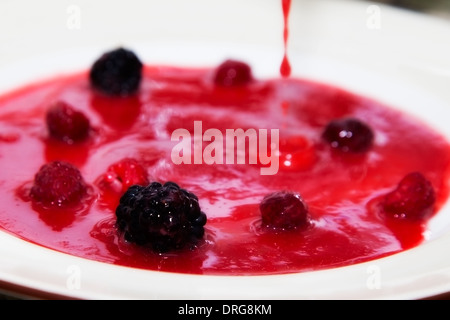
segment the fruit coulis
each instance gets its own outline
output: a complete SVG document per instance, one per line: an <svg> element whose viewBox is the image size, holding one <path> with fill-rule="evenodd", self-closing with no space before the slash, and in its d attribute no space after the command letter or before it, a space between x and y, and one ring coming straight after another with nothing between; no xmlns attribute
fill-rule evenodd
<svg viewBox="0 0 450 320"><path fill-rule="evenodd" d="M139 91L129 96L107 96L91 88L87 71L45 80L3 95L0 99L0 204L0 225L3 230L35 244L76 256L102 262L144 269L193 274L226 275L261 275L293 273L344 266L388 256L420 245L423 241L428 219L438 212L447 199L450 156L450 146L445 138L413 117L375 101L329 85L291 77L268 79L254 79L244 86L222 87L215 85L213 79L215 68L188 68L144 65ZM195 249L160 253L127 241L117 231L115 210L128 182L121 178L119 186L110 184L112 171L141 176L139 183L173 181L197 196L202 210L208 216L204 236ZM261 175L262 163L205 164L175 164L171 156L172 150L180 142L170 139L176 129L186 129L193 135L195 122L201 122L203 132L211 128L224 132L228 129L279 129L279 171L273 175ZM55 160L67 162L78 168L88 186L87 195L78 206L69 210L55 210L36 206L30 197L30 190L35 176L41 166ZM435 200L432 215L420 220L392 219L373 209L376 199L396 189L398 182L410 172L420 172L434 188ZM284 190L299 192L308 207L309 221L308 227L290 230L266 229L261 224L260 203L267 194ZM323 131L330 121L348 117L361 119L374 131L373 144L368 151L354 153L337 150L323 139ZM88 137L81 141L63 141L51 138L45 123L46 111L57 101L63 101L85 115L91 124ZM131 162L139 164L139 170L127 172L121 164ZM209 142L204 141L201 148L206 148Z"/></svg>

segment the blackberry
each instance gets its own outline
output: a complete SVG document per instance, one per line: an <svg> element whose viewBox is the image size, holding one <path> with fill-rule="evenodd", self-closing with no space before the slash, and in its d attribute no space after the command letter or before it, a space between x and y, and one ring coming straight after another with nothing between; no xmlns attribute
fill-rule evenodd
<svg viewBox="0 0 450 320"><path fill-rule="evenodd" d="M351 152L355 153L364 152L371 148L374 138L373 130L366 124L358 119L348 118L332 120L326 127L323 133L323 137L331 146L344 152Z"/></svg>
<svg viewBox="0 0 450 320"><path fill-rule="evenodd" d="M142 77L142 69L143 65L134 52L123 48L120 48L104 53L92 66L89 74L91 85L95 88L108 95L115 96L127 96L134 93L138 90Z"/></svg>
<svg viewBox="0 0 450 320"><path fill-rule="evenodd" d="M197 242L204 236L204 228L207 218L200 208L197 196L181 188L175 182L168 182L163 185L157 181L146 186L132 185L121 198L116 211L116 225L119 231L123 235L125 240L139 245L152 248L155 252L162 253L184 248L195 249Z"/></svg>

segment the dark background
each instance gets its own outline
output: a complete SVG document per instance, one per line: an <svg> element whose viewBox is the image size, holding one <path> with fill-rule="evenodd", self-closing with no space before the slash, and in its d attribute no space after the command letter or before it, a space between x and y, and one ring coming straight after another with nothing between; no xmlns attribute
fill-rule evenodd
<svg viewBox="0 0 450 320"><path fill-rule="evenodd" d="M381 3L391 5L397 7L405 8L411 10L417 11L433 15L450 20L450 0L377 0L371 2L377 3Z"/></svg>

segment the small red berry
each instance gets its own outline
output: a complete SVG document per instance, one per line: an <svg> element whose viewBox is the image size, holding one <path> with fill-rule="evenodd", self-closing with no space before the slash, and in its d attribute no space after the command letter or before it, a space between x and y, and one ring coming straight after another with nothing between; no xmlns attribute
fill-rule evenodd
<svg viewBox="0 0 450 320"><path fill-rule="evenodd" d="M243 62L235 60L227 60L220 64L217 69L214 78L214 82L217 86L228 87L234 87L241 86L245 85L249 83L253 80L251 69L249 65Z"/></svg>
<svg viewBox="0 0 450 320"><path fill-rule="evenodd" d="M148 184L149 182L147 170L136 160L132 158L124 158L108 167L100 182L102 187L106 187L111 190L115 191L117 193L124 193L130 187L133 185L139 185L144 186Z"/></svg>
<svg viewBox="0 0 450 320"><path fill-rule="evenodd" d="M345 152L352 152L356 153L360 152L364 152L371 148L373 144L374 136L372 129L365 123L357 119L348 118L331 121L326 127L322 136L332 147Z"/></svg>
<svg viewBox="0 0 450 320"><path fill-rule="evenodd" d="M87 117L81 112L76 110L68 104L62 101L58 101L49 108L46 114L46 122L49 133L51 137L70 143L80 141L86 139L89 134L90 127L90 123Z"/></svg>
<svg viewBox="0 0 450 320"><path fill-rule="evenodd" d="M82 198L87 194L87 186L79 170L74 166L72 164L61 161L53 161L42 166L35 176L33 184L30 191L30 195L32 200L45 206L52 207L64 207L73 205L79 203Z"/></svg>
<svg viewBox="0 0 450 320"><path fill-rule="evenodd" d="M307 225L309 221L307 205L300 195L301 194L285 191L280 191L267 195L260 204L260 209L263 226L277 230L283 230L296 229Z"/></svg>
<svg viewBox="0 0 450 320"><path fill-rule="evenodd" d="M435 192L431 183L419 172L412 172L404 177L399 183L396 189L386 195L382 202L382 206L385 213L391 217L399 219L420 220L429 217L433 212L435 201Z"/></svg>

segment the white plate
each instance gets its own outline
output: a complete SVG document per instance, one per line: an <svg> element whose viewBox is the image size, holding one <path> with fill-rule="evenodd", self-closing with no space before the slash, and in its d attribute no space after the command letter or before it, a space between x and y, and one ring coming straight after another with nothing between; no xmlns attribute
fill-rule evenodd
<svg viewBox="0 0 450 320"><path fill-rule="evenodd" d="M258 77L278 76L283 53L281 0L190 0L144 1L130 0L123 2L78 0L69 5L66 1L27 1L26 7L19 1L1 1L0 42L0 92L44 77L88 67L102 51L121 45L134 49L145 62L184 65L213 65L228 57L240 58L250 62ZM417 248L386 258L342 268L288 275L243 277L203 276L148 271L116 266L78 258L36 246L5 233L0 232L0 284L4 291L10 291L19 296L46 298L64 297L86 299L403 299L417 299L450 292L450 256L445 254L450 246L450 208L448 203L430 224L429 239ZM450 110L450 93L448 86L450 75L450 23L409 12L358 1L293 0L290 17L289 53L294 75L327 82L373 98L416 115L450 138L450 127L446 123Z"/></svg>

